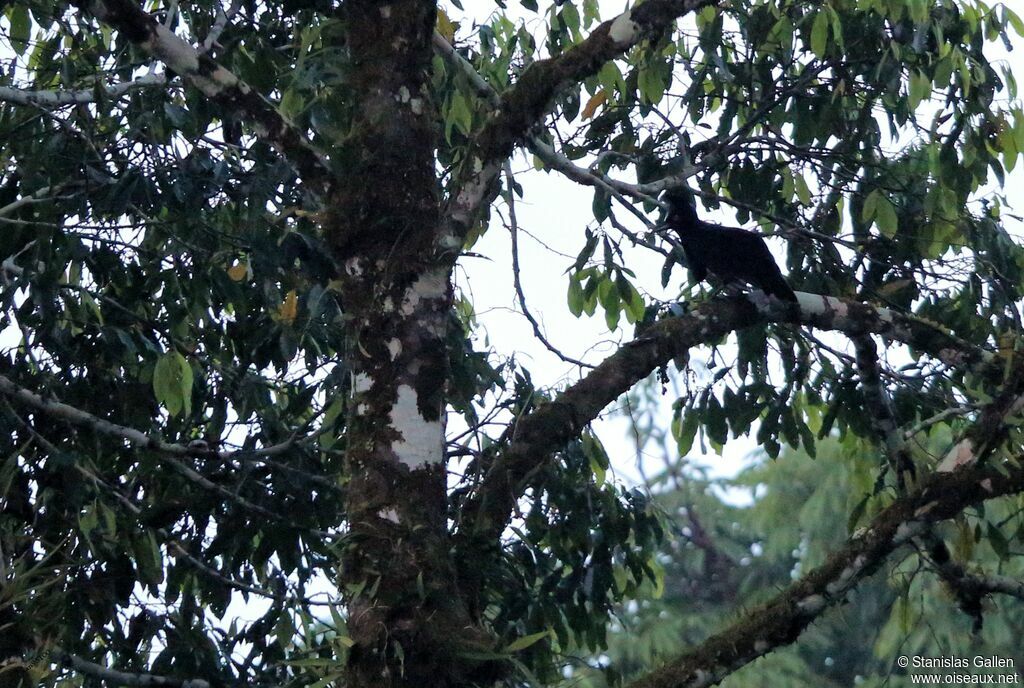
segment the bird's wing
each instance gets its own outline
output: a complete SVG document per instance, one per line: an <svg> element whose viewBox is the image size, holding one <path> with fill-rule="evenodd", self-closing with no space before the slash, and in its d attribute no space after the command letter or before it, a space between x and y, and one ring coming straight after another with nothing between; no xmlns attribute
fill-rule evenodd
<svg viewBox="0 0 1024 688"><path fill-rule="evenodd" d="M706 279L708 272L707 265L701 260L697 254L698 252L692 249L688 249L684 243L684 252L686 256L688 268L690 269L694 281L699 282Z"/></svg>

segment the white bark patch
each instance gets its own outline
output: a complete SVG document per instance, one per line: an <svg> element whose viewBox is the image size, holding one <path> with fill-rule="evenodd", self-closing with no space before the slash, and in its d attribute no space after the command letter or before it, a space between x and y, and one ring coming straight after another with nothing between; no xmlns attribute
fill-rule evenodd
<svg viewBox="0 0 1024 688"><path fill-rule="evenodd" d="M378 516L383 519L391 522L396 524L400 524L400 518L396 510L392 509L388 509L386 510L382 510L378 512Z"/></svg>
<svg viewBox="0 0 1024 688"><path fill-rule="evenodd" d="M372 387L372 378L363 373L358 373L354 376L353 385L353 392L358 395L367 391Z"/></svg>
<svg viewBox="0 0 1024 688"><path fill-rule="evenodd" d="M639 27L631 18L631 11L628 10L621 14L613 21L609 31L610 38L618 44L632 44L636 39Z"/></svg>
<svg viewBox="0 0 1024 688"><path fill-rule="evenodd" d="M951 472L964 465L968 465L972 463L976 460L973 444L969 438L965 438L953 447L942 460L936 469L937 472Z"/></svg>
<svg viewBox="0 0 1024 688"><path fill-rule="evenodd" d="M833 299L822 295L803 292L795 292L800 310L807 314L823 316L833 313L838 313L842 307L842 316L845 317L846 309L842 302L837 299Z"/></svg>
<svg viewBox="0 0 1024 688"><path fill-rule="evenodd" d="M417 404L418 395L414 389L406 384L398 387L396 400L390 412L391 426L402 435L402 439L393 443L392 448L400 462L413 470L442 463L444 457L443 450L443 425L441 419L430 421L425 420L419 411Z"/></svg>
<svg viewBox="0 0 1024 688"><path fill-rule="evenodd" d="M403 103L408 103L411 98L411 94L408 88L404 85L402 85L399 90L398 95L399 100Z"/></svg>
<svg viewBox="0 0 1024 688"><path fill-rule="evenodd" d="M372 386L373 380L367 375L363 373L358 373L353 376L353 388L352 393L354 397L358 397L368 391ZM358 403L355 409L355 413L358 417L364 415L369 409L368 405L364 403Z"/></svg>
<svg viewBox="0 0 1024 688"><path fill-rule="evenodd" d="M238 86L245 86L239 83L239 80L233 73L221 66L218 66L211 76L211 80L220 85L227 88ZM248 92L248 87L240 89L244 92Z"/></svg>
<svg viewBox="0 0 1024 688"><path fill-rule="evenodd" d="M363 273L364 269L360 262L359 258L353 257L345 261L344 268L348 275L357 276Z"/></svg>
<svg viewBox="0 0 1024 688"><path fill-rule="evenodd" d="M391 7L388 5L384 5L379 8L380 14L383 19L389 19L391 16Z"/></svg>
<svg viewBox="0 0 1024 688"><path fill-rule="evenodd" d="M214 97L226 90L238 86L240 91L244 92L248 92L248 87L241 84L236 76L226 69L222 67L218 67L209 77L204 77L197 74L193 75L192 80L195 85L206 95L210 97Z"/></svg>
<svg viewBox="0 0 1024 688"><path fill-rule="evenodd" d="M474 160L474 171L477 175L463 187L456 196L456 206L451 215L458 223L469 226L473 215L485 196L490 182L497 174L499 170L499 165L493 161L484 166L478 160ZM482 168L477 170L478 163Z"/></svg>
<svg viewBox="0 0 1024 688"><path fill-rule="evenodd" d="M423 273L404 294L402 302L402 314L411 315L422 300L437 299L443 298L447 294L448 284L447 272L441 270L435 270Z"/></svg>
<svg viewBox="0 0 1024 688"><path fill-rule="evenodd" d="M837 597L846 593L852 585L856 577L862 570L866 561L862 556L858 556L850 565L843 569L837 579L827 585L826 590L830 596Z"/></svg>
<svg viewBox="0 0 1024 688"><path fill-rule="evenodd" d="M447 249L456 249L461 247L463 243L459 237L449 233L447 233L440 238L438 242L441 247Z"/></svg>
<svg viewBox="0 0 1024 688"><path fill-rule="evenodd" d="M396 338L392 338L388 343L388 348L391 360L395 360L401 353L403 349L401 341Z"/></svg>
<svg viewBox="0 0 1024 688"><path fill-rule="evenodd" d="M168 28L160 24L156 24L153 37L143 47L159 57L169 67L180 74L192 74L198 71L199 64L198 51Z"/></svg>
<svg viewBox="0 0 1024 688"><path fill-rule="evenodd" d="M416 97L418 98L412 98L410 102L410 107L412 111L415 115L422 115L424 111L423 99Z"/></svg>
<svg viewBox="0 0 1024 688"><path fill-rule="evenodd" d="M823 610L826 605L826 599L821 595L816 594L799 601L796 606L801 612L809 614L816 614Z"/></svg>

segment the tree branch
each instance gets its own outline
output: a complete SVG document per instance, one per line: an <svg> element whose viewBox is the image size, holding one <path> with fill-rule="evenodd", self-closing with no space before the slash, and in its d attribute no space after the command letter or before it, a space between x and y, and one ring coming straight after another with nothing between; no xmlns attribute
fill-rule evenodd
<svg viewBox="0 0 1024 688"><path fill-rule="evenodd" d="M858 583L877 569L888 555L924 532L933 524L951 518L975 503L1024 491L1024 465L1008 463L999 468L967 468L954 472L926 476L918 489L898 499L875 518L868 527L860 530L825 562L764 605L746 614L733 625L632 684L630 688L701 688L712 685L755 659L796 640L803 630L827 609L843 602L846 596ZM1007 581L997 581L1009 591L1018 589Z"/></svg>
<svg viewBox="0 0 1024 688"><path fill-rule="evenodd" d="M236 76L185 41L140 8L135 0L76 0L76 4L101 21L115 28L126 38L156 58L227 111L238 113L252 125L256 135L268 142L290 162L307 187L319 195L325 195L333 180L328 164L298 130L280 114L276 108Z"/></svg>
<svg viewBox="0 0 1024 688"><path fill-rule="evenodd" d="M63 651L59 648L53 648L50 652L53 661L80 673L114 685L140 687L157 686L171 688L209 688L209 682L199 679L177 679L169 677L144 673L130 673L109 668Z"/></svg>
<svg viewBox="0 0 1024 688"><path fill-rule="evenodd" d="M628 204L624 197L628 196L637 200L657 203L656 194L672 183L682 184L686 175L648 185L637 185L611 178L595 170L578 166L531 131L527 136L526 143L530 150L550 168L560 172L569 179L582 185L599 187ZM471 63L458 53L444 37L435 32L433 38L433 44L438 53L454 68L461 71L479 98L485 100L493 111L503 106L501 96L476 70ZM647 222L646 217L641 216L642 221Z"/></svg>
<svg viewBox="0 0 1024 688"><path fill-rule="evenodd" d="M989 455L992 451L1005 437L1009 429L1007 421L1021 412L1024 407L1024 363L1019 354L1014 354L1016 361L1009 370L1005 370L1005 361L1000 367L1004 369L1006 379L999 394L984 407L978 420L949 451L940 463L936 470L940 472L954 471L961 466L977 464Z"/></svg>
<svg viewBox="0 0 1024 688"><path fill-rule="evenodd" d="M518 243L518 224L516 216L513 186L514 180L510 164L506 160L505 169L508 184L507 203L509 214L508 230L511 238L511 252L514 290L517 296L522 313L531 325L535 336L544 346L548 350L564 362L570 363L579 367L590 369L594 366L581 360L566 355L551 343L544 334L540 325L528 307L526 298L522 287Z"/></svg>
<svg viewBox="0 0 1024 688"><path fill-rule="evenodd" d="M442 241L446 244L461 245L460 239L472 228L482 210L495 196L497 178L503 162L550 110L555 99L565 88L597 73L603 64L622 55L645 38L663 29L680 17L696 9L716 4L716 0L648 0L636 7L600 24L588 38L557 56L535 62L528 67L513 86L500 96L500 105L475 139L474 150L456 178L445 215L447 223ZM481 89L477 80L470 79L476 89Z"/></svg>
<svg viewBox="0 0 1024 688"><path fill-rule="evenodd" d="M230 451L218 451L204 446L197 446L166 442L157 436L147 434L137 429L113 423L77 408L58 401L46 399L39 395L18 385L0 373L0 392L19 402L46 414L74 425L86 427L97 433L122 439L132 445L153 450L170 456L183 457L198 457L226 461L272 456L284 453L296 445L296 440L291 440L262 449Z"/></svg>
<svg viewBox="0 0 1024 688"><path fill-rule="evenodd" d="M851 337L856 353L856 364L861 383L861 390L865 397L873 429L878 439L885 449L886 458L897 479L897 485L902 493L906 489L906 474L912 478L916 473L906 438L897 426L889 394L882 382L877 347L869 334L861 334Z"/></svg>
<svg viewBox="0 0 1024 688"><path fill-rule="evenodd" d="M501 96L502 105L478 135L479 151L484 161L503 160L528 133L551 109L553 101L565 88L595 74L607 62L621 56L645 38L664 29L684 14L717 3L713 0L649 0L599 25L588 38L558 56L534 62L523 73L515 85Z"/></svg>
<svg viewBox="0 0 1024 688"><path fill-rule="evenodd" d="M1024 582L1007 576L996 574L981 574L970 572L962 565L952 560L941 564L936 564L936 568L940 576L956 591L958 598L978 598L980 612L980 599L990 594L1002 594L1024 600Z"/></svg>
<svg viewBox="0 0 1024 688"><path fill-rule="evenodd" d="M580 433L607 406L658 367L687 352L689 348L718 339L735 330L769 322L790 322L827 330L838 330L854 335L871 333L893 339L959 368L987 374L1003 371L1000 362L991 354L949 334L941 325L885 308L798 291L799 307L783 306L742 296L714 298L699 304L689 314L660 321L620 349L550 403L544 405L509 427L498 446L503 448L463 510L460 537L478 543L495 543L504 529L517 499L524 493L526 479L545 464L548 455Z"/></svg>
<svg viewBox="0 0 1024 688"><path fill-rule="evenodd" d="M165 528L155 528L152 530L165 541L166 546L174 550L188 563L202 573L232 588L287 604L300 603L312 606L336 606L339 602L320 602L307 597L291 597L273 592L267 589L254 586L224 574L193 555ZM78 462L74 462L74 467L76 471L98 487L109 493L134 516L140 520L144 519L143 509L114 486ZM20 423L45 449L53 454L59 453L59 449L40 434L25 420L16 413L5 399L4 404Z"/></svg>
<svg viewBox="0 0 1024 688"><path fill-rule="evenodd" d="M97 100L96 89L66 90L26 90L0 86L0 102L7 102L20 105L32 105L50 108L91 103ZM151 87L160 87L166 85L167 79L165 74L146 74L132 81L102 86L104 97L114 100L131 91Z"/></svg>

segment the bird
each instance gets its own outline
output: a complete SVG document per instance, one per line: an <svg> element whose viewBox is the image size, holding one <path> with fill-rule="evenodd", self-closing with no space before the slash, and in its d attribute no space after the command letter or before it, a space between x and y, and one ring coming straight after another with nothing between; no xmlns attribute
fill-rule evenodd
<svg viewBox="0 0 1024 688"><path fill-rule="evenodd" d="M759 288L767 294L785 302L797 302L796 295L782 274L762 237L755 232L706 222L699 219L692 194L685 191L666 191L663 197L669 206L665 221L657 229L672 229L677 236L695 281L704 281L711 273L726 284L743 282Z"/></svg>

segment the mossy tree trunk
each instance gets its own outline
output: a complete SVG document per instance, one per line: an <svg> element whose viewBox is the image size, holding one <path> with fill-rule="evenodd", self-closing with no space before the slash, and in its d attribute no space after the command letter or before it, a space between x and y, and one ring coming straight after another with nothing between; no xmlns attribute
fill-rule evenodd
<svg viewBox="0 0 1024 688"><path fill-rule="evenodd" d="M450 265L437 245L440 212L434 153L436 147L435 112L427 88L436 5L420 0L406 0L385 4L372 0L357 0L345 4L353 88L362 95L350 138L340 152L339 184L327 211L326 235L341 268L342 307L351 324L345 362L353 377L354 394L347 427L348 509L351 532L343 556L342 581L349 603L349 631L354 642L347 686L460 685L461 652L477 633L456 590L446 526L444 419L447 356L445 343L452 296Z"/></svg>

